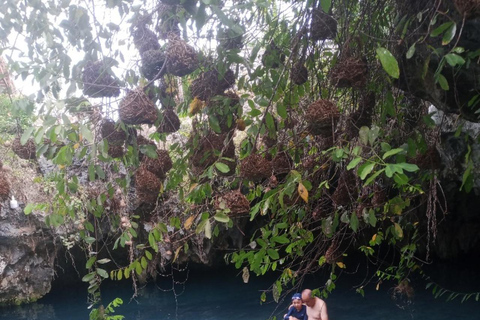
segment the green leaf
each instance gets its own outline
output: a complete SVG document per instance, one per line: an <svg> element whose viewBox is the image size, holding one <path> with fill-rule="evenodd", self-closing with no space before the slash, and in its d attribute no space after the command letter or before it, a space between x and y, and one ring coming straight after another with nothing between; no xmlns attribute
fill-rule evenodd
<svg viewBox="0 0 480 320"><path fill-rule="evenodd" d="M392 77L396 79L398 79L400 73L398 63L394 56L391 53L388 49L381 47L380 47L376 49L376 52L385 71Z"/></svg>
<svg viewBox="0 0 480 320"><path fill-rule="evenodd" d="M382 159L384 160L393 155L395 155L399 153L405 151L401 148L397 148L386 152L383 156Z"/></svg>
<svg viewBox="0 0 480 320"><path fill-rule="evenodd" d="M217 117L213 115L209 115L208 119L210 127L213 128L211 129L217 133L221 133L221 130L218 119Z"/></svg>
<svg viewBox="0 0 480 320"><path fill-rule="evenodd" d="M87 274L82 278L83 283L84 282L90 282L93 278L94 280L95 274L95 272L92 272Z"/></svg>
<svg viewBox="0 0 480 320"><path fill-rule="evenodd" d="M403 162L404 163L399 163L395 165L401 168L406 171L411 172L415 172L419 170L419 167L417 165L413 164L411 164Z"/></svg>
<svg viewBox="0 0 480 320"><path fill-rule="evenodd" d="M358 158L355 158L351 161L350 162L347 166L347 170L350 170L354 168L359 164L362 159L361 157L356 157Z"/></svg>
<svg viewBox="0 0 480 320"><path fill-rule="evenodd" d="M141 265L143 269L146 269L148 264L146 258L144 257L142 257L140 261Z"/></svg>
<svg viewBox="0 0 480 320"><path fill-rule="evenodd" d="M288 115L287 112L286 107L284 103L278 103L277 106L277 111L278 115L284 119L286 119Z"/></svg>
<svg viewBox="0 0 480 320"><path fill-rule="evenodd" d="M395 173L394 177L394 181L400 186L405 185L408 183L409 179L405 174L401 173Z"/></svg>
<svg viewBox="0 0 480 320"><path fill-rule="evenodd" d="M108 274L106 270L99 268L97 268L96 271L99 276L105 279L109 278L108 277Z"/></svg>
<svg viewBox="0 0 480 320"><path fill-rule="evenodd" d="M275 260L279 259L279 255L277 250L273 249L267 249L267 253L270 257L271 258L274 260Z"/></svg>
<svg viewBox="0 0 480 320"><path fill-rule="evenodd" d="M230 170L230 168L225 164L220 162L216 162L215 165L215 166L220 172L224 173L228 173Z"/></svg>
<svg viewBox="0 0 480 320"><path fill-rule="evenodd" d="M331 7L332 1L330 0L320 0L320 3L322 8L325 13L329 13Z"/></svg>
<svg viewBox="0 0 480 320"><path fill-rule="evenodd" d="M275 126L274 120L272 115L271 115L268 111L265 116L267 118L265 118L267 127L271 133L276 131Z"/></svg>
<svg viewBox="0 0 480 320"><path fill-rule="evenodd" d="M32 126L30 127L28 127L23 133L20 139L20 141L21 145L25 145L30 137L32 133L35 128Z"/></svg>
<svg viewBox="0 0 480 320"><path fill-rule="evenodd" d="M98 257L95 256L91 257L87 260L86 265L86 269L90 269L93 265L95 262L97 258Z"/></svg>
<svg viewBox="0 0 480 320"><path fill-rule="evenodd" d="M369 131L370 131L369 127L365 126L362 126L359 131L359 138L362 143L362 144L367 145L369 140L368 138L369 136Z"/></svg>
<svg viewBox="0 0 480 320"><path fill-rule="evenodd" d="M350 226L354 232L357 232L359 224L359 221L355 211L353 212L352 213L350 219Z"/></svg>
<svg viewBox="0 0 480 320"><path fill-rule="evenodd" d="M92 132L87 126L83 125L81 125L80 128L80 132L84 139L85 138L88 142L92 143L93 141L93 136Z"/></svg>
<svg viewBox="0 0 480 320"><path fill-rule="evenodd" d="M377 222L377 219L375 215L375 211L373 210L369 210L368 221L369 224L373 227L375 227Z"/></svg>
<svg viewBox="0 0 480 320"><path fill-rule="evenodd" d="M375 163L371 162L367 162L360 166L359 168L357 172L357 173L362 180L364 180L369 173L373 170Z"/></svg>
<svg viewBox="0 0 480 320"><path fill-rule="evenodd" d="M450 43L453 39L455 37L456 31L456 23L452 22L452 24L446 31L443 36L442 41L442 45L446 45Z"/></svg>
<svg viewBox="0 0 480 320"><path fill-rule="evenodd" d="M148 260L152 260L153 256L152 257L152 253L151 253L147 250L145 250L145 256L146 256Z"/></svg>
<svg viewBox="0 0 480 320"><path fill-rule="evenodd" d="M27 215L31 214L32 210L33 212L34 206L34 205L30 203L28 204L27 205L24 210L24 214Z"/></svg>
<svg viewBox="0 0 480 320"><path fill-rule="evenodd" d="M449 89L449 85L447 80L442 74L438 74L437 79L438 82L443 90L448 91Z"/></svg>
<svg viewBox="0 0 480 320"><path fill-rule="evenodd" d="M364 188L365 187L371 184L379 175L385 171L385 169L382 169L378 171L373 174L368 178L364 184Z"/></svg>
<svg viewBox="0 0 480 320"><path fill-rule="evenodd" d="M414 43L408 50L406 54L406 58L408 59L412 58L415 52L416 46L415 48L416 43Z"/></svg>
<svg viewBox="0 0 480 320"><path fill-rule="evenodd" d="M216 214L215 214L214 218L217 222L218 221L222 223L227 223L231 220L230 219L226 214L219 212Z"/></svg>
<svg viewBox="0 0 480 320"><path fill-rule="evenodd" d="M435 37L443 33L444 32L454 24L453 22L446 22L438 27L432 31L430 35L431 37Z"/></svg>
<svg viewBox="0 0 480 320"><path fill-rule="evenodd" d="M398 223L394 223L394 228L396 237L400 239L403 238L404 234L402 229L400 225Z"/></svg>
<svg viewBox="0 0 480 320"><path fill-rule="evenodd" d="M444 56L447 62L450 66L454 67L457 65L461 65L465 64L465 60L460 56L454 53L450 53Z"/></svg>
<svg viewBox="0 0 480 320"><path fill-rule="evenodd" d="M97 263L101 264L105 264L111 261L110 259L106 258L100 260L98 260Z"/></svg>
<svg viewBox="0 0 480 320"><path fill-rule="evenodd" d="M205 236L207 239L211 239L212 235L212 233L211 224L209 219L206 219L208 220L204 220L206 221L205 228L204 233L205 231Z"/></svg>
<svg viewBox="0 0 480 320"><path fill-rule="evenodd" d="M272 241L280 244L286 244L290 242L290 240L284 235L280 236L276 236L271 238Z"/></svg>

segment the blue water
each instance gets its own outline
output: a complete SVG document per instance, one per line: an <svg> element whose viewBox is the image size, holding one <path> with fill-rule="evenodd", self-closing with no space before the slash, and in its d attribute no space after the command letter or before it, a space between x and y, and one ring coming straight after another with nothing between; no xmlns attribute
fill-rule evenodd
<svg viewBox="0 0 480 320"><path fill-rule="evenodd" d="M128 282L108 284L103 290L105 303L118 296L124 300L124 304L117 309L118 313L124 315L127 320L242 320L264 320L274 316L278 317L284 314L288 301L278 304L272 302L261 305L259 299L262 290L268 288L273 278L259 277L251 277L250 283L244 284L235 270L209 272L192 272L175 276L175 280L182 282L186 279L185 285L175 285L175 292L163 290L172 288L171 278L166 278L155 285L150 284L139 289L140 296L131 300L132 287ZM405 300L392 300L391 295L391 286L384 283L377 292L373 286L366 290L364 299L351 288L358 283L357 279L349 279L344 277L339 283L337 288L327 300L330 320L383 320L406 320L411 319L434 320L480 320L480 303L471 300L462 304L458 301L448 302L433 298L431 294L417 287L412 303ZM86 296L84 288L65 288L57 288L44 298L33 304L19 307L11 307L0 309L0 319L83 320L88 319ZM321 276L309 279L309 284L313 287L325 281Z"/></svg>

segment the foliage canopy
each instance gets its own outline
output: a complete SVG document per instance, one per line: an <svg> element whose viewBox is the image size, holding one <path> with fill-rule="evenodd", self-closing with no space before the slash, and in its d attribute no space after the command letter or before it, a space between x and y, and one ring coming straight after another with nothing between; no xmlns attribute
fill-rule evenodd
<svg viewBox="0 0 480 320"><path fill-rule="evenodd" d="M204 242L223 243L233 228L245 234L244 242L225 258L241 269L246 282L250 273L278 272L279 277L271 289L275 301L293 285L301 285L303 276L323 268L330 271L328 279L318 293L325 297L334 289L337 276L353 266L345 252L358 251L369 261L377 261L376 278L396 281L406 293L412 272L422 272L422 261L430 259L428 249L435 236L436 215L443 210L438 189L438 130L428 115L425 100L475 118L479 94L470 93L454 106L448 98L462 73L478 64L479 49L462 46L461 29L470 18L462 6L466 1L414 1L299 0L287 1L255 0L233 1L207 0L150 1L17 1L9 0L1 12L0 31L7 41L2 51L16 75L39 86L39 93L34 97L43 126L23 132L23 143L30 137L37 143L37 156L44 155L59 167L50 178L57 184L53 204L29 204L24 213L40 210L50 212L46 222L51 226L74 225L88 256L84 281L88 283L93 305L100 302L100 285L104 279L142 278L161 264L178 262L189 250L205 263ZM129 264L118 266L101 255L103 245L128 252ZM191 119L192 127L186 140L174 133L181 126L179 119ZM88 181L81 181L75 172L78 161L88 170ZM467 168L462 187L469 191L474 184ZM381 250L391 248L397 253L393 258ZM155 143L140 136L141 127Z"/></svg>

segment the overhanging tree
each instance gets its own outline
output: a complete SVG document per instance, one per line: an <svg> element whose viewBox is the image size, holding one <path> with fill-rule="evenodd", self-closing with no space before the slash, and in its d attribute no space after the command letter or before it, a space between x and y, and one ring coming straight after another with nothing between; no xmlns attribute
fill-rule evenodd
<svg viewBox="0 0 480 320"><path fill-rule="evenodd" d="M436 216L446 210L438 181L439 157L436 149L440 134L427 113L428 101L438 108L478 122L478 80L478 57L480 53L476 40L468 33L480 11L479 1L310 1L278 1L258 0L236 1L113 1L97 2L53 1L7 1L1 16L1 31L8 42L2 50L15 74L40 86L36 99L44 126L25 130L18 140L24 145L30 138L37 144L36 155L50 158L60 169L52 178L57 184L53 204L29 204L24 211L41 210L49 212L47 223L53 227L75 224L88 257L86 281L94 304L100 303L100 284L108 277L118 280L142 277L167 261L173 262L192 249L199 260L206 263L205 246L219 241L234 228L240 229L246 238L240 249L225 258L243 271L245 281L250 273L279 272L279 278L271 287L275 301L292 285L301 285L303 276L321 269L329 270L329 279L319 292L325 296L334 289L338 274L351 266L344 254L351 249L365 254L364 264L377 261L376 277L397 281L399 290L408 295L411 272L421 272L423 260L429 260L429 247L436 235ZM104 246L128 251L129 263L114 265L110 258L97 256ZM180 129L180 118L192 118L192 129L187 139L167 144L168 135ZM72 162L80 160L87 169L89 181L80 181L72 172ZM473 161L468 158L462 188L473 188ZM150 141L137 132L143 125L155 129ZM244 138L235 146L234 139L244 130ZM419 259L418 247L427 247L426 253ZM396 255L384 254L384 249L393 249Z"/></svg>

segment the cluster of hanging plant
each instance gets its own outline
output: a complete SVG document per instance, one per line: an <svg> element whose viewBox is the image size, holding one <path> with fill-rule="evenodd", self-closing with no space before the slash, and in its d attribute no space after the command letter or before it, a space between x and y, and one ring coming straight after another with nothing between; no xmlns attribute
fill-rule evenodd
<svg viewBox="0 0 480 320"><path fill-rule="evenodd" d="M82 78L83 86L83 93L88 96L93 98L106 97L115 97L119 96L120 92L119 82L114 77L110 72L105 63L101 61L92 62L88 61L83 70Z"/></svg>
<svg viewBox="0 0 480 320"><path fill-rule="evenodd" d="M19 136L17 136L12 142L12 149L17 156L25 160L36 159L36 147L35 143L33 139L28 139L24 145L22 145L21 140Z"/></svg>

